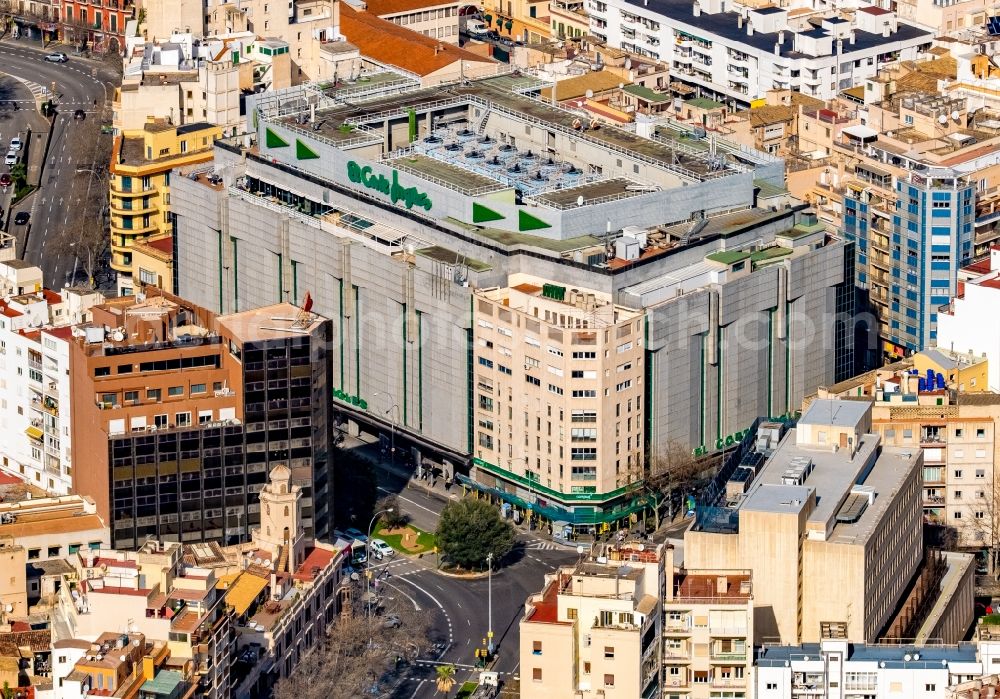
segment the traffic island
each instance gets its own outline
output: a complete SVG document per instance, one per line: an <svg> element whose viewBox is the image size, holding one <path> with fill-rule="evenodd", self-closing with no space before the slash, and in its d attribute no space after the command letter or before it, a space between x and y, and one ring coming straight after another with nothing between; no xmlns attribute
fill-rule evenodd
<svg viewBox="0 0 1000 699"><path fill-rule="evenodd" d="M372 536L382 540L396 551L405 555L420 557L435 550L436 546L436 539L434 534L422 530L412 525L407 525L403 527L386 528L379 522Z"/></svg>

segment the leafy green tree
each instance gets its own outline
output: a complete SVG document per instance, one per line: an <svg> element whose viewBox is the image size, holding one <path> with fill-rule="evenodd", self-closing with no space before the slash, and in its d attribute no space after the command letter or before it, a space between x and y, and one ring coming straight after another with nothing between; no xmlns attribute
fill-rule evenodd
<svg viewBox="0 0 1000 699"><path fill-rule="evenodd" d="M488 555L493 553L494 565L510 552L514 545L515 535L513 527L501 517L498 509L486 501L467 498L448 504L441 512L437 532L437 541L443 555L454 564L467 569L480 568L485 566Z"/></svg>

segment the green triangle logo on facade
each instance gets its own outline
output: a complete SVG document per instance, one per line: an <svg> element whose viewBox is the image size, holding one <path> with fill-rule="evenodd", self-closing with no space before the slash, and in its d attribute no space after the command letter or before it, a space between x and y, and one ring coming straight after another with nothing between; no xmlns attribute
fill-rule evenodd
<svg viewBox="0 0 1000 699"><path fill-rule="evenodd" d="M296 139L296 158L300 160L311 159L316 159L320 156L315 152L300 139Z"/></svg>
<svg viewBox="0 0 1000 699"><path fill-rule="evenodd" d="M265 128L265 140L267 148L275 148L286 147L290 144L269 128ZM253 116L256 120L256 111Z"/></svg>
<svg viewBox="0 0 1000 699"><path fill-rule="evenodd" d="M523 210L518 210L519 222L519 231L538 230L552 227L551 225L528 213Z"/></svg>
<svg viewBox="0 0 1000 699"><path fill-rule="evenodd" d="M505 218L505 216L488 207L474 202L473 205L472 212L473 222L478 223L501 220Z"/></svg>

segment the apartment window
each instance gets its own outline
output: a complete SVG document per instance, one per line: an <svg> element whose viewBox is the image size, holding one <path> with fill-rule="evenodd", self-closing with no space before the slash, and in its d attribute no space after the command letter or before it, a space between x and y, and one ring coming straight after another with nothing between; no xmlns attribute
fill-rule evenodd
<svg viewBox="0 0 1000 699"><path fill-rule="evenodd" d="M908 440L912 438L912 429L904 429L903 432L903 438Z"/></svg>
<svg viewBox="0 0 1000 699"><path fill-rule="evenodd" d="M95 377L99 377L110 376L111 372L110 371L110 367L107 366L103 367L95 367Z"/></svg>
<svg viewBox="0 0 1000 699"><path fill-rule="evenodd" d="M162 429L168 427L168 418L167 414L159 414L154 416L154 424L158 429Z"/></svg>
<svg viewBox="0 0 1000 699"><path fill-rule="evenodd" d="M984 439L986 434L986 430L983 428L977 428L976 431L976 438L979 439Z"/></svg>
<svg viewBox="0 0 1000 699"><path fill-rule="evenodd" d="M604 674L604 687L614 687L615 680L613 674Z"/></svg>
<svg viewBox="0 0 1000 699"><path fill-rule="evenodd" d="M175 397L183 395L183 386L173 386L168 388L168 397Z"/></svg>
<svg viewBox="0 0 1000 699"><path fill-rule="evenodd" d="M585 390L572 390L572 398L593 398L597 397L597 393L596 389L589 389Z"/></svg>
<svg viewBox="0 0 1000 699"><path fill-rule="evenodd" d="M542 655L542 641L533 641L533 646L532 651L533 655Z"/></svg>
<svg viewBox="0 0 1000 699"><path fill-rule="evenodd" d="M960 469L955 469L954 472L954 478L959 479L963 478L963 471Z"/></svg>
<svg viewBox="0 0 1000 699"><path fill-rule="evenodd" d="M616 384L616 391L620 391L628 389L632 386L632 380L630 379Z"/></svg>
<svg viewBox="0 0 1000 699"><path fill-rule="evenodd" d="M604 659L614 659L615 655L615 651L614 647L606 646L604 648Z"/></svg>
<svg viewBox="0 0 1000 699"><path fill-rule="evenodd" d="M538 682L542 681L542 668L532 668L532 680Z"/></svg>
<svg viewBox="0 0 1000 699"><path fill-rule="evenodd" d="M975 514L975 518L978 519L983 519L984 517L984 512L982 511L976 511Z"/></svg>
<svg viewBox="0 0 1000 699"><path fill-rule="evenodd" d="M955 490L954 493L954 497L957 501L958 500L962 499L962 491L960 490Z"/></svg>
<svg viewBox="0 0 1000 699"><path fill-rule="evenodd" d="M567 619L571 620L575 620L577 617L577 608L567 608L566 613L567 611Z"/></svg>
<svg viewBox="0 0 1000 699"><path fill-rule="evenodd" d="M478 363L482 366L493 369L494 365L493 361L488 359L484 357L478 357Z"/></svg>
<svg viewBox="0 0 1000 699"><path fill-rule="evenodd" d="M571 410L571 422L582 423L597 423L597 410Z"/></svg>
<svg viewBox="0 0 1000 699"><path fill-rule="evenodd" d="M928 692L935 692L936 690L936 684L932 683L929 683L925 684L925 691Z"/></svg>
<svg viewBox="0 0 1000 699"><path fill-rule="evenodd" d="M139 398L139 393L135 390L130 391L124 391L124 399L126 403L134 403L138 402Z"/></svg>
<svg viewBox="0 0 1000 699"><path fill-rule="evenodd" d="M953 518L957 520L962 518L962 513L959 511L955 511L957 512L954 512Z"/></svg>
<svg viewBox="0 0 1000 699"><path fill-rule="evenodd" d="M591 673L591 662L587 661L585 661L583 665L583 674L588 675Z"/></svg>
<svg viewBox="0 0 1000 699"><path fill-rule="evenodd" d="M178 427L187 426L191 424L191 412L179 412L175 414L175 423Z"/></svg>
<svg viewBox="0 0 1000 699"><path fill-rule="evenodd" d="M962 438L963 436L963 429L959 428L955 429L954 436L955 434L955 438Z"/></svg>
<svg viewBox="0 0 1000 699"><path fill-rule="evenodd" d="M525 378L527 382L535 386L540 386L541 384L540 379L526 374Z"/></svg>
<svg viewBox="0 0 1000 699"><path fill-rule="evenodd" d="M159 401L161 398L161 389L147 389L146 394L147 400Z"/></svg>
<svg viewBox="0 0 1000 699"><path fill-rule="evenodd" d="M158 275L153 271L147 270L141 267L140 266L139 271L140 280L143 284L156 286L158 283Z"/></svg>
<svg viewBox="0 0 1000 699"><path fill-rule="evenodd" d="M50 557L59 557L61 554L61 546L49 546L46 554Z"/></svg>
<svg viewBox="0 0 1000 699"><path fill-rule="evenodd" d="M558 386L552 384L548 384L548 392L558 395L564 395L564 389Z"/></svg>
<svg viewBox="0 0 1000 699"><path fill-rule="evenodd" d="M27 559L32 560L40 558L40 554L41 550L40 548L32 548L34 549L29 549Z"/></svg>
<svg viewBox="0 0 1000 699"><path fill-rule="evenodd" d="M575 351L571 354L573 359L582 360L591 360L596 359L596 351Z"/></svg>
<svg viewBox="0 0 1000 699"><path fill-rule="evenodd" d="M597 448L577 447L571 448L571 459L580 461L587 460L593 461L597 459Z"/></svg>
<svg viewBox="0 0 1000 699"><path fill-rule="evenodd" d="M777 683L772 683L768 682L770 683L766 683L766 689L769 690L777 690L778 686Z"/></svg>
<svg viewBox="0 0 1000 699"><path fill-rule="evenodd" d="M597 428L572 428L571 433L571 437L573 441L584 442L597 442Z"/></svg>
<svg viewBox="0 0 1000 699"><path fill-rule="evenodd" d="M980 479L985 478L985 470L983 469L976 469L975 474L975 478Z"/></svg>
<svg viewBox="0 0 1000 699"><path fill-rule="evenodd" d="M192 384L190 390L191 393L193 394L206 393L206 384L202 383L197 384Z"/></svg>
<svg viewBox="0 0 1000 699"><path fill-rule="evenodd" d="M597 379L597 372L594 370L574 370L571 372L572 378L593 379Z"/></svg>

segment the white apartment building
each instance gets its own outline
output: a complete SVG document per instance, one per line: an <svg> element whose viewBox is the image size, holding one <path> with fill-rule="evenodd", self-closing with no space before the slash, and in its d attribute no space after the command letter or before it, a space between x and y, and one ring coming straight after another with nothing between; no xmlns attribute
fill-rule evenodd
<svg viewBox="0 0 1000 699"><path fill-rule="evenodd" d="M661 602L665 594L665 565L672 557L672 549L632 542L606 546L572 566L566 566L547 576L543 590L529 599L520 626L521 699L553 699L557 697L624 699L658 696L661 640Z"/></svg>
<svg viewBox="0 0 1000 699"><path fill-rule="evenodd" d="M128 44L121 87L115 88L114 125L118 132L142 130L150 116L167 120L176 125L206 122L222 127L226 136L235 133L241 124L240 101L241 89L251 89L255 84L254 61L256 57L255 36L251 33L245 33L204 40L195 39L192 34L174 34L161 43L131 39Z"/></svg>
<svg viewBox="0 0 1000 699"><path fill-rule="evenodd" d="M663 636L663 698L668 699L709 699L723 696L738 699L753 695L751 680L754 641L753 620L753 592L750 571L740 570L689 571L668 571L664 609Z"/></svg>
<svg viewBox="0 0 1000 699"><path fill-rule="evenodd" d="M475 427L475 462L481 473L495 477L498 489L517 495L517 503L541 512L550 520L574 522L573 512L581 507L590 511L595 504L613 502L629 495L620 489L642 475L644 349L643 312L615 305L607 294L553 284L522 274L512 274L507 287L477 291L474 295L476 372ZM567 514L546 514L545 501L565 510Z"/></svg>
<svg viewBox="0 0 1000 699"><path fill-rule="evenodd" d="M982 321L986 318L991 318L1000 303L1000 246L993 246L990 251L989 257L960 271L958 292L949 305L939 310L938 319L937 346L944 349L984 356L987 360L988 384L990 392L1000 392L1000 323Z"/></svg>
<svg viewBox="0 0 1000 699"><path fill-rule="evenodd" d="M862 84L888 62L916 58L919 46L930 46L932 33L898 21L894 13L871 5L846 13L798 2L787 5L757 7L729 0L588 0L591 33L607 41L608 45L671 63L671 78L694 87L700 95L737 107L747 107L771 89L792 89L824 100L834 97L840 90Z"/></svg>
<svg viewBox="0 0 1000 699"><path fill-rule="evenodd" d="M989 671L988 663L995 651L971 643L954 646L854 645L842 638L831 637L817 643L798 646L769 646L763 648L755 663L754 696L758 699L791 699L799 697L841 697L855 699L882 699L896 697L927 699L944 699L949 686L977 678Z"/></svg>

